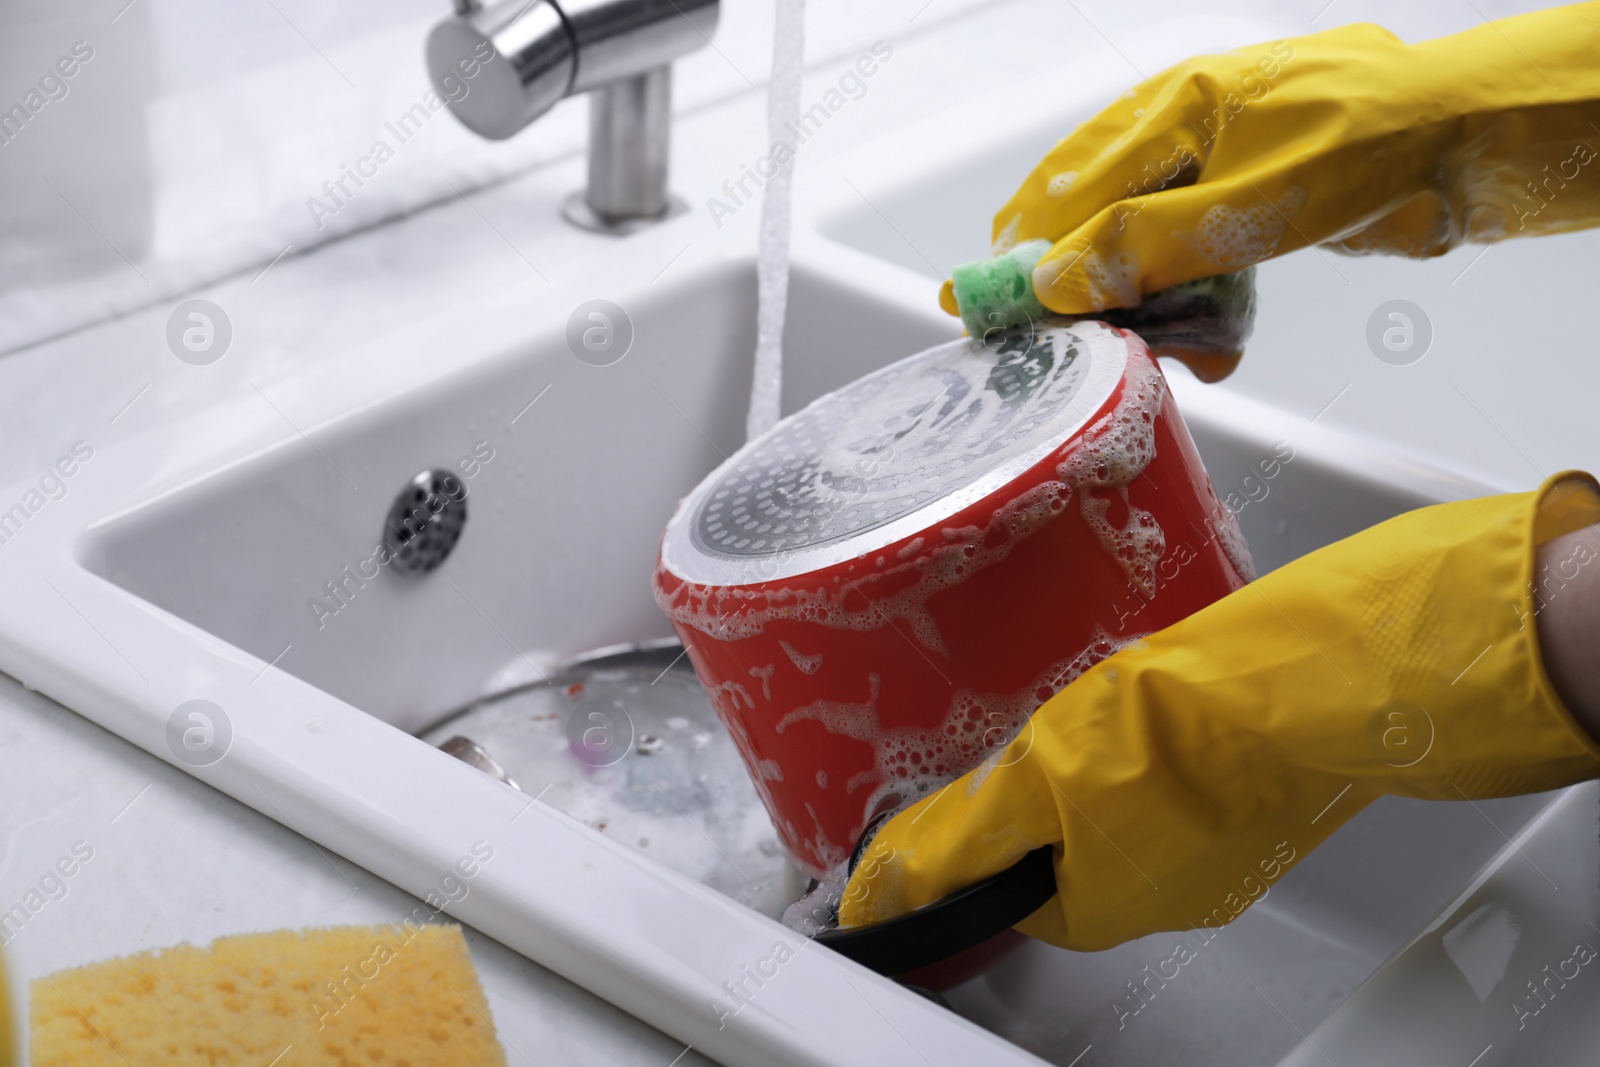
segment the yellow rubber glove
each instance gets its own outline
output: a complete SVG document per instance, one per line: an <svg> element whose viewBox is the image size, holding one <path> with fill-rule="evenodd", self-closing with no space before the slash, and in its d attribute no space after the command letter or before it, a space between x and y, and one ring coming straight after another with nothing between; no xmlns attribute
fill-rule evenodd
<svg viewBox="0 0 1600 1067"><path fill-rule="evenodd" d="M17 1057L18 1036L14 1027L11 1006L11 989L5 967L3 956L0 956L0 1067L11 1067L18 1062Z"/></svg>
<svg viewBox="0 0 1600 1067"><path fill-rule="evenodd" d="M1460 244L1600 225L1600 3L1585 3L1502 20L1450 37L1408 46L1375 25L1358 25L1189 60L1150 79L1077 128L1044 158L993 220L996 253L1039 238L1053 244L1033 269L1034 290L1042 305L1063 315L1134 306L1144 294L1231 271L1307 245L1325 243L1338 251L1433 256ZM1236 361L1191 364L1203 378L1222 378ZM952 314L960 313L948 282L940 302Z"/></svg>
<svg viewBox="0 0 1600 1067"><path fill-rule="evenodd" d="M1600 521L1600 490L1587 474L1554 477L1539 491L1436 506L1408 513L1302 558L1097 664L1039 709L1026 729L994 760L891 819L868 847L842 897L841 924L861 925L904 913L1006 868L1035 848L1053 844L1058 895L1018 929L1069 949L1099 950L1157 931L1216 927L1233 919L1301 857L1382 793L1450 801L1540 791L1600 775L1600 747L1572 719L1545 676L1535 624L1535 546ZM1599 533L1595 545L1556 567L1600 566ZM1551 575L1537 576L1548 598Z"/></svg>

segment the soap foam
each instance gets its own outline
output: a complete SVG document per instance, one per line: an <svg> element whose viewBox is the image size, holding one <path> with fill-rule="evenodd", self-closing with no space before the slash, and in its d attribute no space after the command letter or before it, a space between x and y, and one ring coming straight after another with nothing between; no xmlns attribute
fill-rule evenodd
<svg viewBox="0 0 1600 1067"><path fill-rule="evenodd" d="M769 664L762 667L750 667L747 673L760 680L764 698L770 702L772 697L770 682L776 670L776 664Z"/></svg>
<svg viewBox="0 0 1600 1067"><path fill-rule="evenodd" d="M1257 576L1248 544L1238 523L1236 514L1229 508L1219 504L1211 524L1218 536L1219 545L1244 583L1253 582Z"/></svg>
<svg viewBox="0 0 1600 1067"><path fill-rule="evenodd" d="M1544 210L1556 201L1567 183L1578 179L1579 169L1595 158L1587 144L1580 144L1565 162L1544 168L1545 182L1540 186L1538 178L1504 160L1484 158L1495 137L1488 134L1458 149L1443 169L1449 185L1424 190L1379 218L1328 240L1327 247L1348 254L1392 254L1417 258L1441 254L1461 243L1494 243L1513 234L1532 236L1562 232L1574 228L1570 212ZM1572 176L1565 175L1567 165L1574 165Z"/></svg>
<svg viewBox="0 0 1600 1067"><path fill-rule="evenodd" d="M830 733L862 741L875 742L880 732L879 720L876 705L881 686L881 676L871 672L867 679L869 693L866 701L858 703L820 700L789 712L780 719L775 730L781 734L794 722L806 720L817 721Z"/></svg>
<svg viewBox="0 0 1600 1067"><path fill-rule="evenodd" d="M1275 202L1262 202L1240 209L1220 204L1212 206L1202 218L1191 239L1196 250L1209 261L1226 271L1234 271L1274 256L1292 219L1307 203L1307 190L1300 186L1292 186Z"/></svg>
<svg viewBox="0 0 1600 1067"><path fill-rule="evenodd" d="M1059 198L1065 195L1075 183L1079 175L1077 171L1065 171L1051 176L1047 184L1047 195L1052 198Z"/></svg>
<svg viewBox="0 0 1600 1067"><path fill-rule="evenodd" d="M1020 213L1013 216L993 238L991 248L991 255L1000 255L1011 250L1017 244L1019 231L1022 218Z"/></svg>
<svg viewBox="0 0 1600 1067"><path fill-rule="evenodd" d="M1416 258L1439 254L1450 246L1453 220L1449 203L1435 190L1427 190L1414 196L1385 215L1329 237L1323 244L1326 249L1347 255L1394 255Z"/></svg>
<svg viewBox="0 0 1600 1067"><path fill-rule="evenodd" d="M925 539L921 537L916 537L901 549L896 555L902 560L910 558L920 552L925 543Z"/></svg>
<svg viewBox="0 0 1600 1067"><path fill-rule="evenodd" d="M1059 255L1041 259L1034 269L1033 282L1036 292L1063 295L1080 295L1095 308L1131 307L1138 304L1142 296L1140 260L1134 252L1127 250L1106 254L1094 249L1067 249Z"/></svg>
<svg viewBox="0 0 1600 1067"><path fill-rule="evenodd" d="M842 869L849 857L851 849L833 842L827 834L813 806L808 802L805 806L807 812L811 817L816 832L811 844L815 855L821 859L825 870Z"/></svg>
<svg viewBox="0 0 1600 1067"><path fill-rule="evenodd" d="M941 724L930 729L911 727L883 729L876 706L882 681L877 674L868 675L868 699L858 703L821 700L790 711L776 725L780 734L800 721L816 721L829 733L868 743L874 747L875 770L854 775L847 785L847 794L876 780L878 785L862 804L862 824L892 795L899 798L898 808L908 807L983 763L987 755L1001 753L1022 730L1037 709L1089 669L1135 638L1116 639L1098 625L1089 643L1075 655L1049 665L1025 686L1013 693L980 693L964 687L956 692Z"/></svg>
<svg viewBox="0 0 1600 1067"><path fill-rule="evenodd" d="M1116 407L1088 430L1080 447L1056 469L1062 480L1077 489L1083 522L1095 533L1103 549L1119 563L1130 581L1146 597L1155 595L1155 567L1165 553L1166 537L1152 513L1130 504L1128 489L1155 457L1155 420L1159 416L1166 390L1165 381L1152 360L1129 360L1122 397ZM1128 517L1123 527L1116 527L1108 518L1110 501L1099 493L1110 489L1120 497Z"/></svg>
<svg viewBox="0 0 1600 1067"><path fill-rule="evenodd" d="M794 665L805 675L814 675L820 668L824 658L820 653L815 655L806 655L801 653L786 641L779 641L780 646Z"/></svg>

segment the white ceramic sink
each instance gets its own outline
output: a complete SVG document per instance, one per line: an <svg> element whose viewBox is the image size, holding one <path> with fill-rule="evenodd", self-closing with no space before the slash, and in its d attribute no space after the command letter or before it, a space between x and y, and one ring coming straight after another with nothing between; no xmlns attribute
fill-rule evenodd
<svg viewBox="0 0 1600 1067"><path fill-rule="evenodd" d="M1597 787L1590 783L1565 791L1505 846L1504 851L1395 957L1284 1059L1281 1067L1310 1067L1314 1064L1406 1063L1423 1067L1470 1064L1474 1067L1575 1067L1593 1063L1600 1044L1600 1018L1594 1010L1600 988L1595 971L1600 942L1600 837L1597 833Z"/></svg>
<svg viewBox="0 0 1600 1067"><path fill-rule="evenodd" d="M1131 1019L1115 1008L1144 968L1172 955L1173 934L1086 956L1030 944L989 975L952 992L953 1014L816 946L802 946L743 1012L719 1027L723 985L794 937L764 918L439 752L411 735L485 692L528 678L570 654L670 635L646 586L658 537L674 501L740 443L754 332L754 269L747 246L684 239L684 221L606 249L603 267L535 296L493 293L283 379L256 381L219 404L96 450L93 479L37 513L5 547L7 596L0 599L0 668L163 758L179 762L168 724L185 701L214 702L232 739L223 759L185 770L419 896L479 838L497 850L453 915L725 1063L1036 1063L1029 1051L1059 1063L1270 1063L1287 1053L1444 906L1551 800L1540 796L1469 806L1386 802L1371 807L1299 866ZM1047 126L992 130L985 144L910 131L816 170L798 222L785 384L788 410L868 370L958 332L937 309L927 267L982 252L987 214L1042 145L1124 73L1085 71L1085 95ZM1263 571L1412 506L1485 492L1485 485L1233 391L1201 387L1179 371L1172 387L1220 494L1246 501L1239 518ZM437 572L421 579L359 578L394 495L417 472L466 460L469 516L460 546ZM566 339L571 309L599 296L625 308L635 337L625 358L607 367L579 361ZM1266 479L1259 463L1292 455Z"/></svg>
<svg viewBox="0 0 1600 1067"><path fill-rule="evenodd" d="M407 736L491 688L529 677L564 655L670 633L647 591L656 540L674 501L739 442L753 319L752 264L711 259L683 271L676 285L614 296L632 314L634 348L615 366L586 366L567 350L564 322L530 325L519 311L450 317L404 339L407 351L466 354L445 373L433 366L392 396L366 397L380 366L392 376L400 339L387 338L269 403L257 396L143 436L94 459L124 472L132 492L106 514L86 494L40 517L86 528L60 553L43 536L18 539L56 590L42 589L31 625L7 625L8 668L163 755L167 716L185 700L208 699L224 709L235 735L228 757L195 773L405 887L426 883L475 837L491 833L498 855L458 915L714 1055L734 1061L837 1062L827 1026L784 1032L825 1011L833 1033L901 1040L875 1012L904 1011L900 1026L941 1036L940 1056L965 1044L993 1060L1002 1053L952 1017L814 948L760 1002L770 1030L750 1011L722 1032L708 1026L715 987L784 935L762 918L676 877L628 849L519 796ZM1503 840L1467 806L1392 803L1373 807L1273 890L1271 897L1204 950L1201 965L1119 1033L1113 1004L1144 966L1170 955L1170 935L1085 957L1035 944L951 997L961 1011L1015 1042L1063 1063L1095 1044L1097 1062L1139 1062L1176 1039L1205 1039L1236 1062L1270 1062L1296 1035L1247 983L1254 980L1302 1030L1316 1024L1491 856ZM1179 379L1180 402L1218 488L1250 499L1240 519L1264 568L1416 504L1473 491L1471 485L1396 462L1324 428ZM815 246L797 263L792 304L790 404L955 331L935 309L892 297L899 283ZM355 585L343 571L371 554L392 495L416 472L484 453L494 452L467 482L469 521L458 550L433 576L408 581L386 573ZM1513 800L1492 807L1497 822L1514 829L1539 803ZM332 616L311 609L333 581L345 599ZM185 457L171 446L180 438L212 443L211 455ZM1289 455L1274 479L1260 477L1259 460ZM878 998L870 1012L845 981Z"/></svg>
<svg viewBox="0 0 1600 1067"><path fill-rule="evenodd" d="M830 1063L863 1051L884 1062L906 1054L906 1032L964 1058L999 1062L1022 1057L993 1036L862 970L410 736L413 731L512 675L536 676L541 662L599 645L668 634L646 588L656 540L672 503L732 446L748 382L753 284L750 264L709 259L683 265L673 286L621 280L607 293L631 311L636 338L627 359L609 368L580 363L566 346L565 317L544 322L520 299L503 308L475 306L399 337L387 337L305 376L95 451L96 481L54 503L7 544L10 592L1 622L4 669L157 754L175 760L167 723L187 701L210 700L232 745L196 775L421 897L480 839L496 850L453 914L716 1058L729 1062ZM305 602L373 550L392 496L420 469L453 466L484 440L495 454L468 483L470 518L460 549L430 580L408 584L381 573L320 628ZM784 942L800 948L737 1021L718 1027L724 986ZM863 300L836 286L800 284L801 304L820 300L816 322L847 331ZM949 335L948 323L903 315L876 301L903 349ZM816 372L840 379L864 353L819 336L808 350Z"/></svg>

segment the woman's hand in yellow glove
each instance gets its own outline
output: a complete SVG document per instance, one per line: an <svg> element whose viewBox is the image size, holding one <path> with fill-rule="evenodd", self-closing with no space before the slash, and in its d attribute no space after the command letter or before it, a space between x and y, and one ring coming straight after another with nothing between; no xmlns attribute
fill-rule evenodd
<svg viewBox="0 0 1600 1067"><path fill-rule="evenodd" d="M1435 256L1458 244L1586 227L1600 222L1600 63L1600 3L1587 3L1506 19L1459 35L1409 46L1375 25L1358 25L1189 60L1143 83L1075 130L1044 158L994 219L995 252L1040 239L1051 243L1032 271L1033 289L1044 307L1067 315L1134 306L1147 294L1188 281L1230 272L1306 245L1326 243L1340 251ZM942 302L951 313L960 313L948 284ZM1232 369L1196 367L1207 378Z"/></svg>
<svg viewBox="0 0 1600 1067"><path fill-rule="evenodd" d="M1295 561L1097 664L1039 709L1023 732L995 759L891 819L871 842L843 893L840 922L858 926L901 914L1005 869L1035 848L1054 845L1057 897L1018 928L1067 948L1096 951L1155 931L1215 927L1233 919L1299 859L1377 796L1387 793L1447 801L1534 792L1600 775L1600 673L1593 661L1600 630L1600 505L1600 491L1587 475L1553 478L1541 491L1442 505L1411 512ZM1582 726L1562 703L1589 716Z"/></svg>

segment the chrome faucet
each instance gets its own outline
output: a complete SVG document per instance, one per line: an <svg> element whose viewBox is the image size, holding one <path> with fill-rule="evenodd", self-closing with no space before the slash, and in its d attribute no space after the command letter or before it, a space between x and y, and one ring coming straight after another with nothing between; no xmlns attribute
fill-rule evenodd
<svg viewBox="0 0 1600 1067"><path fill-rule="evenodd" d="M504 0L486 7L478 0L455 0L456 14L434 27L425 48L430 77L436 86L463 85L466 91L442 91L456 117L472 131L491 139L508 139L567 96L591 91L587 189L566 199L562 214L577 226L602 233L627 234L683 210L683 203L667 191L671 98L671 61L708 43L719 13L718 0Z"/></svg>

